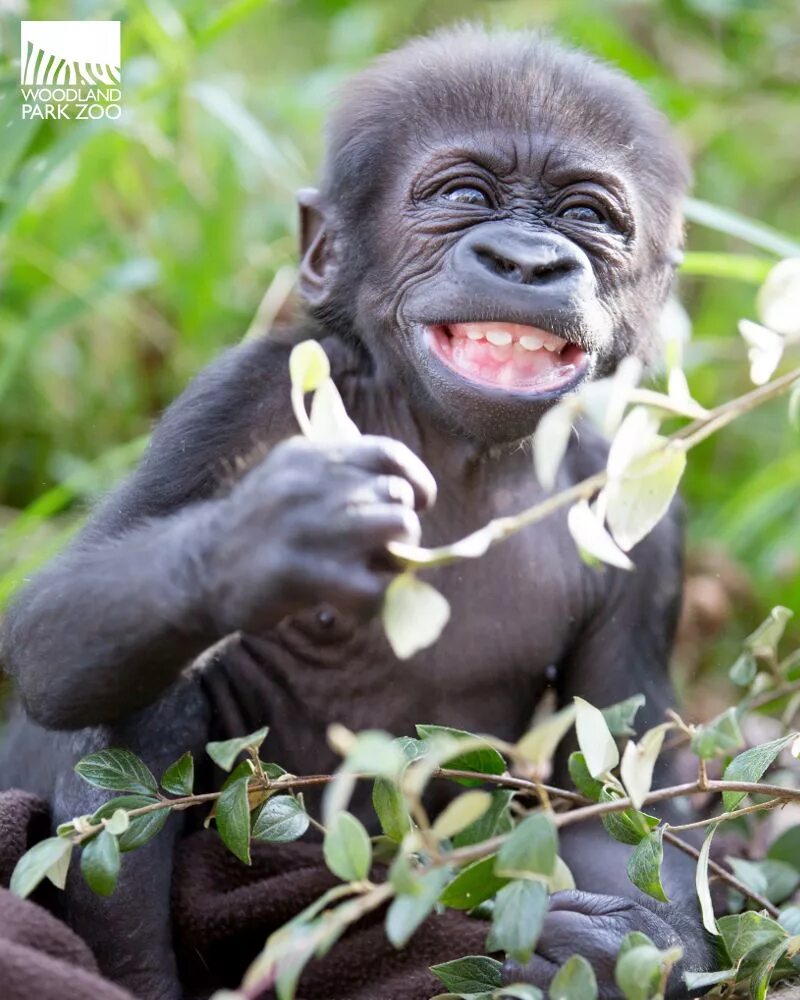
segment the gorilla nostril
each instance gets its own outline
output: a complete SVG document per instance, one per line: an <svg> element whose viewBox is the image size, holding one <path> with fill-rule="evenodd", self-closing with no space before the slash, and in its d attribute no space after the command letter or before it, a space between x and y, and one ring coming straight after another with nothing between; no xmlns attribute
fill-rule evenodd
<svg viewBox="0 0 800 1000"><path fill-rule="evenodd" d="M512 282L521 283L524 279L521 267L513 261L490 249L477 249L476 254L477 258L486 269L495 274Z"/></svg>

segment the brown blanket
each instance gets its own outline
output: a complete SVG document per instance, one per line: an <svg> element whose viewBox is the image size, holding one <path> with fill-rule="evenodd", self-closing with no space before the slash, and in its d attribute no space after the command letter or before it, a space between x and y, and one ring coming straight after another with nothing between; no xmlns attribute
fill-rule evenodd
<svg viewBox="0 0 800 1000"><path fill-rule="evenodd" d="M319 845L300 843L281 845L254 844L252 868L245 867L226 850L214 832L202 831L189 836L180 848L173 888L173 909L177 949L187 997L204 998L221 986L235 987L248 964L261 948L267 935L337 882L323 864ZM443 988L428 971L428 965L484 950L486 925L453 912L428 919L404 950L397 951L384 939L381 911L356 927L323 958L312 962L301 980L297 998L313 1000L427 1000ZM0 979L3 1000L63 1000L63 996L92 997L96 1000L132 1000L132 995L100 976L88 946L49 911L58 903L56 891L44 886L32 901L21 901L0 887ZM28 847L49 833L46 809L40 801L24 792L0 793L0 885L7 886L15 862Z"/></svg>

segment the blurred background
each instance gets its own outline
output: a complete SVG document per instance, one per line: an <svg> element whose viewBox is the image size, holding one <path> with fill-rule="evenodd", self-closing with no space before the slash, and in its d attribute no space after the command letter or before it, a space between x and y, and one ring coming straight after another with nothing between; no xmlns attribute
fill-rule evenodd
<svg viewBox="0 0 800 1000"><path fill-rule="evenodd" d="M134 463L159 412L218 350L264 328L288 308L296 263L294 189L314 181L321 150L320 128L336 84L376 55L414 34L465 18L510 27L541 27L610 61L637 79L672 120L695 164L696 184L680 296L694 328L684 362L695 397L707 407L749 389L745 349L735 327L740 317L755 317L755 294L768 269L783 256L800 256L800 5L794 0L275 0L140 0L136 2L0 0L0 603L68 538L91 503ZM800 612L800 443L781 400L737 423L693 453L683 489L688 508L690 597L677 658L682 686L702 695L700 714L709 715L726 701L724 678L743 636L778 602ZM122 19L123 116L119 122L21 122L18 68L20 19Z"/></svg>

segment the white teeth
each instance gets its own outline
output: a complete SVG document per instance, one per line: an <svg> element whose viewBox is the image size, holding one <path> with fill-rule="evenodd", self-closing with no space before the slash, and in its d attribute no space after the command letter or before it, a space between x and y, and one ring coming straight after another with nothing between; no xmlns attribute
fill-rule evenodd
<svg viewBox="0 0 800 1000"><path fill-rule="evenodd" d="M468 328L466 333L468 340L477 341L485 339L483 333L478 330L472 328Z"/></svg>
<svg viewBox="0 0 800 1000"><path fill-rule="evenodd" d="M486 333L486 340L491 344L495 346L506 346L512 343L512 335L508 331L502 330L491 330Z"/></svg>
<svg viewBox="0 0 800 1000"><path fill-rule="evenodd" d="M544 348L551 352L560 353L566 343L560 338L553 336L544 341Z"/></svg>
<svg viewBox="0 0 800 1000"><path fill-rule="evenodd" d="M541 348L544 343L544 339L536 335L524 335L519 338L520 345L525 349L529 351L535 351Z"/></svg>

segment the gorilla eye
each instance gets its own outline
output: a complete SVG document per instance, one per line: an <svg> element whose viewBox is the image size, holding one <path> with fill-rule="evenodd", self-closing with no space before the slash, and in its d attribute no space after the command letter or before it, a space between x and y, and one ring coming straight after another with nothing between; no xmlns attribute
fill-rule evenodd
<svg viewBox="0 0 800 1000"><path fill-rule="evenodd" d="M466 186L461 186L449 190L443 193L442 197L452 202L463 204L482 206L488 206L489 202L488 198L484 192L476 187Z"/></svg>
<svg viewBox="0 0 800 1000"><path fill-rule="evenodd" d="M600 224L606 221L599 211L587 205L574 205L568 207L560 213L560 217L581 223L592 224Z"/></svg>

